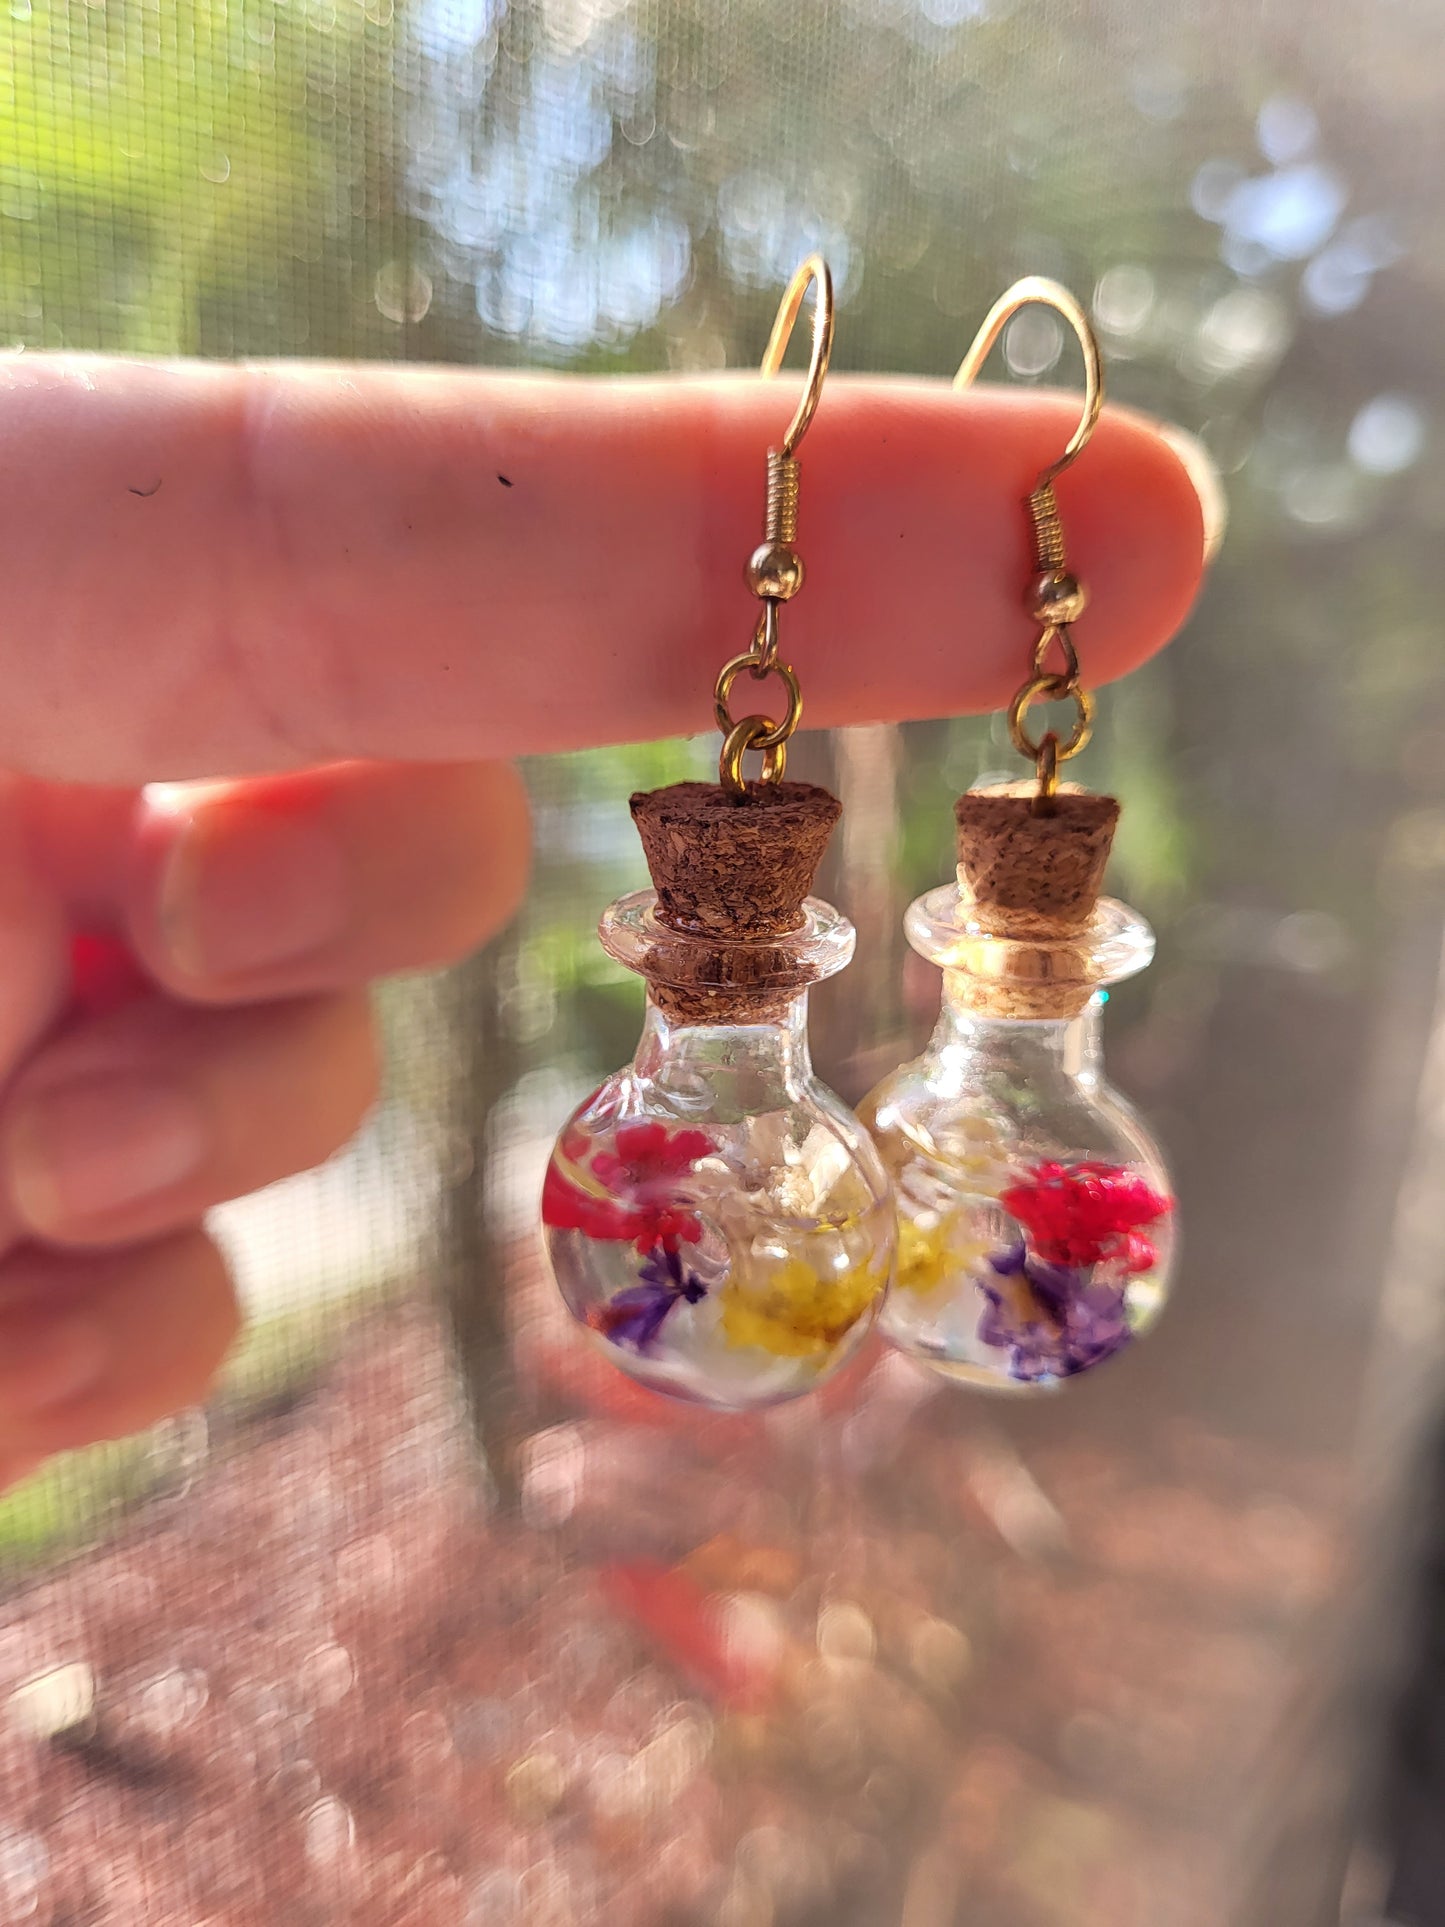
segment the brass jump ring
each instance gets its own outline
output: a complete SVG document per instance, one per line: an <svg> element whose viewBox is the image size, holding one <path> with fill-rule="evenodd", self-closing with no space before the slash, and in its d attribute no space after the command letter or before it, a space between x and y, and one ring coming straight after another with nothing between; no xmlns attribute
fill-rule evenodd
<svg viewBox="0 0 1445 1927"><path fill-rule="evenodd" d="M1080 752L1087 744L1092 733L1095 701L1086 689L1052 676L1037 676L1027 683L1016 693L1008 709L1008 723L1011 740L1016 750L1037 763L1042 751L1042 742L1034 740L1028 733L1025 723L1026 712L1035 702L1072 700L1076 707L1076 721L1068 738L1057 744L1055 754L1058 761L1067 760Z"/></svg>
<svg viewBox="0 0 1445 1927"><path fill-rule="evenodd" d="M766 750L781 746L798 727L802 712L801 690L796 673L789 664L777 660L767 672L777 675L787 689L788 705L782 722L774 723L769 719L755 717L747 720L765 722L767 734L752 739L747 747ZM728 707L728 699L737 677L745 670L761 675L757 658L749 653L732 658L719 674L715 689L715 715L718 727L726 733L737 727Z"/></svg>
<svg viewBox="0 0 1445 1927"><path fill-rule="evenodd" d="M1040 796L1047 799L1056 795L1059 782L1059 740L1054 730L1047 730L1041 740L1037 760L1037 767Z"/></svg>
<svg viewBox="0 0 1445 1927"><path fill-rule="evenodd" d="M756 715L743 718L726 732L719 759L719 781L734 795L746 794L747 783L743 770L743 757L750 750L759 750L763 758L759 781L765 784L775 784L781 780L786 767L786 746L784 742L766 740L771 730L770 719Z"/></svg>

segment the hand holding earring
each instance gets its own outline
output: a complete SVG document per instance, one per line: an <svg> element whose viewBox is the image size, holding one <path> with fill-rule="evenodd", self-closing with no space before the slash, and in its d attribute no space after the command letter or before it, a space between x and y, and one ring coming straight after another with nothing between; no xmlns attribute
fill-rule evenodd
<svg viewBox="0 0 1445 1927"><path fill-rule="evenodd" d="M28 889L8 897L8 1028L0 1042L0 1189L18 1206L14 1153L31 1099L103 1070L112 1124L102 1136L61 1135L47 1192L64 1217L23 1210L0 1257L0 1490L47 1453L121 1435L199 1399L236 1323L225 1266L200 1229L212 1206L311 1162L339 1141L369 1090L363 984L461 956L509 916L524 886L528 823L515 780L496 758L676 732L689 721L673 681L638 690L694 598L671 579L638 621L636 549L615 536L626 527L677 553L708 510L711 475L696 458L704 434L729 475L757 434L754 397L674 383L631 412L611 384L408 367L182 367L96 356L35 357L0 399L0 488L10 545L0 596L11 672L0 730L0 834L31 851ZM1134 423L1132 460L1115 474L1117 526L1095 539L1090 587L1120 620L1093 647L1096 666L1130 667L1175 629L1200 574L1199 507L1170 449ZM946 707L932 636L961 581L954 556L922 551L912 585L921 618L880 662L871 631L836 625L829 660L830 716L898 716ZM831 419L835 509L807 538L809 567L849 601L872 562L878 414L891 396L862 382ZM104 1146L94 1177L155 1170L144 1125L158 1084L192 1095L216 1128L212 1153L190 1179L122 1200L90 1198L70 1157ZM934 501L953 412L942 394L891 436L908 515ZM44 1404L67 1319L94 1318L103 1368L90 1394ZM126 986L109 970L70 973L59 933L94 930L98 918L126 944L136 1004L117 1007ZM1037 425L1027 408L994 420L947 471L971 490ZM240 941L250 959L185 964L172 933L199 928ZM250 770L251 779L197 784L163 811L135 791L154 779ZM147 447L182 457L191 486L150 492L159 470L134 468L138 421ZM971 670L976 694L1008 694L991 630ZM396 505L435 500L440 476L448 511L433 527ZM973 626L989 599L973 567L961 579ZM296 558L329 559L298 602ZM76 502L94 566L75 571ZM1131 552L1143 543L1162 561L1138 578ZM334 904L336 935L319 942L315 923ZM266 421L266 462L256 466L257 421ZM122 1037L130 1073L113 1076Z"/></svg>

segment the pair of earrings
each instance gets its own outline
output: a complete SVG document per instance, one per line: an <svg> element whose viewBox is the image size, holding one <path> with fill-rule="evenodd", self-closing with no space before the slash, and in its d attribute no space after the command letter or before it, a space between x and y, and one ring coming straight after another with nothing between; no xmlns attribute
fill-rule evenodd
<svg viewBox="0 0 1445 1927"><path fill-rule="evenodd" d="M1098 895L1119 811L1116 801L1059 785L1059 767L1087 742L1093 713L1069 631L1086 597L1068 570L1053 482L1085 447L1102 405L1101 361L1087 317L1062 287L1033 278L1016 284L992 310L956 377L966 387L1016 309L1043 301L1070 323L1085 350L1086 396L1079 428L1028 498L1036 563L1028 603L1040 626L1029 675L1009 707L1011 740L1036 766L1032 780L969 791L956 802L958 876L911 905L904 924L910 944L944 972L941 1019L924 1054L886 1078L854 1116L812 1073L807 1032L808 988L849 963L856 933L841 913L808 893L842 806L823 788L785 780L786 746L802 715L798 675L779 653L781 608L799 591L797 450L817 405L831 352L834 302L827 264L813 255L791 279L761 366L775 375L810 284L816 295L806 392L779 448L768 452L765 536L746 568L761 609L750 648L724 665L715 685L715 715L723 734L718 783L684 782L630 799L654 887L620 899L601 918L603 948L648 981L645 1029L632 1064L605 1082L562 1127L546 1175L541 1209L549 1258L567 1307L627 1373L658 1391L729 1410L763 1406L811 1391L855 1354L874 1324L903 1352L955 1379L1002 1389L1049 1387L1114 1355L1159 1312L1171 1267L1172 1196L1158 1147L1101 1075L1100 992L1151 961L1153 934L1130 909ZM787 697L783 718L731 712L742 675L778 678ZM1071 700L1077 717L1070 736L1030 735L1031 707ZM762 757L756 781L743 771L749 753Z"/></svg>

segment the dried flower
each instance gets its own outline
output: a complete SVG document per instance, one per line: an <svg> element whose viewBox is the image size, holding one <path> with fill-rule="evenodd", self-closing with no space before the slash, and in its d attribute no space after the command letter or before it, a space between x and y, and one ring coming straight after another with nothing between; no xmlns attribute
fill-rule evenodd
<svg viewBox="0 0 1445 1927"><path fill-rule="evenodd" d="M617 1194L647 1197L658 1185L667 1183L689 1171L694 1163L714 1150L712 1140L699 1130L687 1128L671 1132L660 1120L648 1120L623 1124L614 1135L614 1152L597 1151L591 1165L598 1178Z"/></svg>
<svg viewBox="0 0 1445 1927"><path fill-rule="evenodd" d="M1051 1265L1087 1266L1121 1259L1130 1270L1147 1270L1157 1261L1153 1243L1132 1235L1167 1215L1173 1208L1172 1200L1155 1192L1144 1177L1123 1167L1093 1161L1068 1165L1050 1161L1033 1166L1024 1178L1001 1192L1000 1205L1024 1227L1031 1252Z"/></svg>
<svg viewBox="0 0 1445 1927"><path fill-rule="evenodd" d="M601 1241L632 1241L643 1254L658 1246L674 1254L681 1243L696 1243L702 1234L698 1214L677 1196L677 1183L699 1159L714 1151L714 1144L703 1132L693 1129L670 1131L661 1121L649 1120L623 1124L613 1135L614 1150L594 1149L589 1166L586 1157L589 1141L578 1125L568 1127L544 1179L542 1214L544 1223L554 1230L576 1230Z"/></svg>
<svg viewBox="0 0 1445 1927"><path fill-rule="evenodd" d="M1125 1283L1121 1276L1101 1277L1090 1268L1058 1266L1036 1257L1022 1243L989 1259L993 1278L978 1281L987 1306L977 1329L981 1343L1010 1351L1010 1375L1024 1382L1075 1375L1112 1356L1129 1341Z"/></svg>
<svg viewBox="0 0 1445 1927"><path fill-rule="evenodd" d="M967 1235L968 1213L961 1211L943 1219L935 1228L927 1230L901 1212L898 1223L898 1250L894 1288L924 1297L937 1294L968 1276L988 1255L988 1246L980 1239Z"/></svg>
<svg viewBox="0 0 1445 1927"><path fill-rule="evenodd" d="M640 1272L640 1283L624 1289L592 1313L590 1322L595 1329L614 1343L643 1354L657 1342L665 1319L679 1302L698 1303L708 1293L705 1283L693 1272L685 1268L675 1247L670 1250L659 1245L650 1253Z"/></svg>
<svg viewBox="0 0 1445 1927"><path fill-rule="evenodd" d="M830 1352L866 1313L885 1287L886 1274L875 1267L857 1266L841 1273L819 1269L796 1255L760 1270L735 1271L721 1292L721 1326L729 1342L736 1346L757 1346L777 1356L803 1357Z"/></svg>

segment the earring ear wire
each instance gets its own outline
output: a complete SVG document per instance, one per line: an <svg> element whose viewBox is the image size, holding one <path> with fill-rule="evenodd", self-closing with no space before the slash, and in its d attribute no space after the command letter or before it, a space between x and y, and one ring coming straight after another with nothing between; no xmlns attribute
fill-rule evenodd
<svg viewBox="0 0 1445 1927"><path fill-rule="evenodd" d="M1033 534L1035 572L1028 589L1027 606L1042 630L1033 647L1032 672L1015 694L1006 712L1014 749L1034 762L1038 781L1033 810L1038 814L1051 814L1059 782L1059 765L1081 752L1091 738L1095 705L1091 693L1082 685L1079 662L1068 628L1087 607L1087 591L1067 566L1064 532L1054 489L1055 480L1083 453L1092 436L1105 400L1102 358L1095 332L1085 310L1067 289L1048 278L1025 277L1005 291L989 312L959 366L952 385L961 391L972 385L1008 322L1026 306L1042 305L1060 316L1074 333L1084 356L1085 391L1082 414L1061 455L1042 470L1026 501ZM1069 735L1062 740L1051 728L1036 740L1029 732L1026 713L1036 702L1073 701L1076 719ZM1052 667L1049 659L1056 643L1059 647Z"/></svg>
<svg viewBox="0 0 1445 1927"><path fill-rule="evenodd" d="M796 452L814 417L828 370L834 337L835 305L831 272L821 254L811 254L797 267L783 295L760 366L765 377L777 376L810 285L815 290L810 355L804 390L780 446L768 450L763 541L748 560L745 573L750 590L763 604L750 648L723 666L714 689L715 716L724 738L719 760L719 782L735 797L747 793L742 759L749 750L762 754L761 782L772 785L782 780L786 766L786 744L801 720L802 698L796 672L779 658L780 606L798 593L804 581L804 566L796 547L800 472ZM734 719L728 703L734 682L745 669L755 681L778 675L787 693L787 709L780 723L758 713Z"/></svg>

